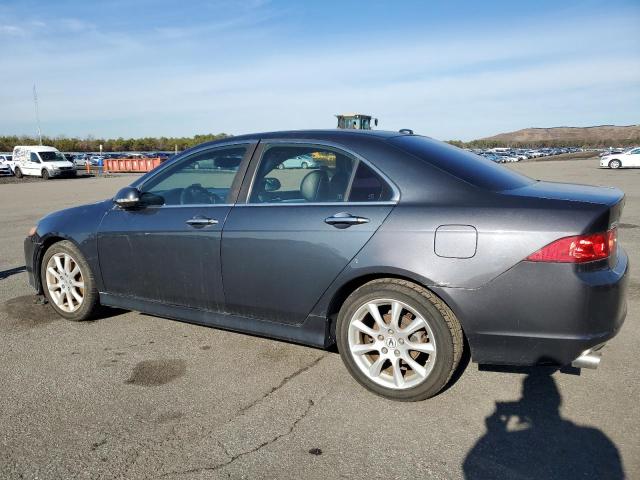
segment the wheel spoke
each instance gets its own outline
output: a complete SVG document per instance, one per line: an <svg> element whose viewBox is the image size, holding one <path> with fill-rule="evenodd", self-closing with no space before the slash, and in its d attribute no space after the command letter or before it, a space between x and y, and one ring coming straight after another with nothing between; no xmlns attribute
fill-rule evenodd
<svg viewBox="0 0 640 480"><path fill-rule="evenodd" d="M393 376L394 383L396 387L402 387L405 383L403 375L400 366L400 360L399 358L395 358L392 362Z"/></svg>
<svg viewBox="0 0 640 480"><path fill-rule="evenodd" d="M70 259L69 255L65 254L64 256L64 260L63 264L64 266L64 270L66 273L70 273L71 267L71 257Z"/></svg>
<svg viewBox="0 0 640 480"><path fill-rule="evenodd" d="M363 323L361 321L357 320L357 321L352 322L352 326L359 330L367 335L371 336L372 338L376 338L377 333L374 330L367 326Z"/></svg>
<svg viewBox="0 0 640 480"><path fill-rule="evenodd" d="M391 319L390 323L393 329L398 330L400 329L399 323L401 311L402 311L402 307L400 303L398 302L394 302L392 303L391 314Z"/></svg>
<svg viewBox="0 0 640 480"><path fill-rule="evenodd" d="M377 360L373 362L369 368L369 372L370 376L375 377L379 376L383 365L385 361L384 357L380 356Z"/></svg>
<svg viewBox="0 0 640 480"><path fill-rule="evenodd" d="M362 355L373 351L378 351L378 349L375 344L371 343L372 344L361 344L355 345L351 347L351 352L358 355Z"/></svg>
<svg viewBox="0 0 640 480"><path fill-rule="evenodd" d="M47 272L54 276L57 279L59 279L61 274L52 267L48 267L47 270Z"/></svg>
<svg viewBox="0 0 640 480"><path fill-rule="evenodd" d="M406 345L407 349L410 350L426 353L433 353L435 350L434 346L431 342L427 343L407 342Z"/></svg>
<svg viewBox="0 0 640 480"><path fill-rule="evenodd" d="M426 369L415 361L411 356L407 354L402 357L403 359L415 373L421 377L425 377L427 373Z"/></svg>
<svg viewBox="0 0 640 480"><path fill-rule="evenodd" d="M416 317L407 327L402 330L402 333L409 335L418 330L426 325L426 322L420 317Z"/></svg>
<svg viewBox="0 0 640 480"><path fill-rule="evenodd" d="M62 304L62 292L55 291L51 291L50 289L50 293L56 305L61 306Z"/></svg>
<svg viewBox="0 0 640 480"><path fill-rule="evenodd" d="M367 306L369 312L375 321L381 331L387 328L387 326L381 316L377 305L373 303L368 303Z"/></svg>
<svg viewBox="0 0 640 480"><path fill-rule="evenodd" d="M78 303L78 304L82 303L83 298L79 293L75 287L72 287L71 289L71 293Z"/></svg>
<svg viewBox="0 0 640 480"><path fill-rule="evenodd" d="M84 282L82 281L74 281L76 280L72 281L72 286L75 287L84 289Z"/></svg>
<svg viewBox="0 0 640 480"><path fill-rule="evenodd" d="M76 277L80 272L80 269L78 265L76 263L70 274L72 277Z"/></svg>
<svg viewBox="0 0 640 480"><path fill-rule="evenodd" d="M56 265L56 269L60 272L64 271L64 270L60 257L57 255L53 257Z"/></svg>

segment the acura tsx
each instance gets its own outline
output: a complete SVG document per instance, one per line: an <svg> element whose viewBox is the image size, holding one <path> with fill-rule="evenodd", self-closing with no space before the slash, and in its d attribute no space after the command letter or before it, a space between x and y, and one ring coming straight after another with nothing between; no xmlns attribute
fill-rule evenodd
<svg viewBox="0 0 640 480"><path fill-rule="evenodd" d="M101 306L113 306L170 318L324 348L336 345L348 370L359 383L375 393L395 400L414 401L434 396L450 382L465 350L479 364L528 365L547 364L594 368L599 363L601 346L618 332L626 315L625 292L629 258L617 242L617 227L625 195L618 189L537 181L474 154L408 131L397 132L335 130L279 132L233 137L193 147L140 178L108 200L55 212L41 219L24 241L29 282L67 320L86 320L99 314ZM308 169L281 168L283 163L302 156L313 159Z"/></svg>

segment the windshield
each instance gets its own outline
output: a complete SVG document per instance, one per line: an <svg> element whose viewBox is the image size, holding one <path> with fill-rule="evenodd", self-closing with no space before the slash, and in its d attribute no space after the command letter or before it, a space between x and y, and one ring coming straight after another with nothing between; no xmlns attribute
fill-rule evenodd
<svg viewBox="0 0 640 480"><path fill-rule="evenodd" d="M524 176L481 156L426 137L414 135L391 137L390 142L405 151L475 186L494 191L508 190L522 187L535 182L531 178Z"/></svg>
<svg viewBox="0 0 640 480"><path fill-rule="evenodd" d="M48 151L44 151L38 152L38 153L42 161L47 162L64 161L68 161L60 152Z"/></svg>

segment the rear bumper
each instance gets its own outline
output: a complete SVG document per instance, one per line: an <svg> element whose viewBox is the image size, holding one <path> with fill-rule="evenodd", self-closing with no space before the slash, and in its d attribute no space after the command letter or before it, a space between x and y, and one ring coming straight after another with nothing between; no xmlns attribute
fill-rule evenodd
<svg viewBox="0 0 640 480"><path fill-rule="evenodd" d="M543 364L569 365L586 351L600 346L619 332L627 313L626 296L629 262L625 251L619 247L617 263L614 267L594 270L592 266L526 262L522 262L480 289L435 289L450 305L461 320L470 345L473 361L486 364L529 365Z"/></svg>

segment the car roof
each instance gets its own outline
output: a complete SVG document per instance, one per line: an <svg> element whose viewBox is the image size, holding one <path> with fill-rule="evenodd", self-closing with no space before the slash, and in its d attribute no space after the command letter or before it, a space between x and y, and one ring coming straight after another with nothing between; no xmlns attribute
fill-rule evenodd
<svg viewBox="0 0 640 480"><path fill-rule="evenodd" d="M58 149L54 147L49 146L45 146L37 145L35 146L17 146L13 149L18 148L35 151L43 151L41 152L50 151L58 151Z"/></svg>
<svg viewBox="0 0 640 480"><path fill-rule="evenodd" d="M281 139L307 139L330 140L340 141L350 138L361 138L366 137L384 139L405 135L396 131L372 130L340 129L321 129L315 130L311 129L309 130L301 130L279 131L265 132L239 135L212 141L211 144L226 142L233 140L270 139L276 138Z"/></svg>

